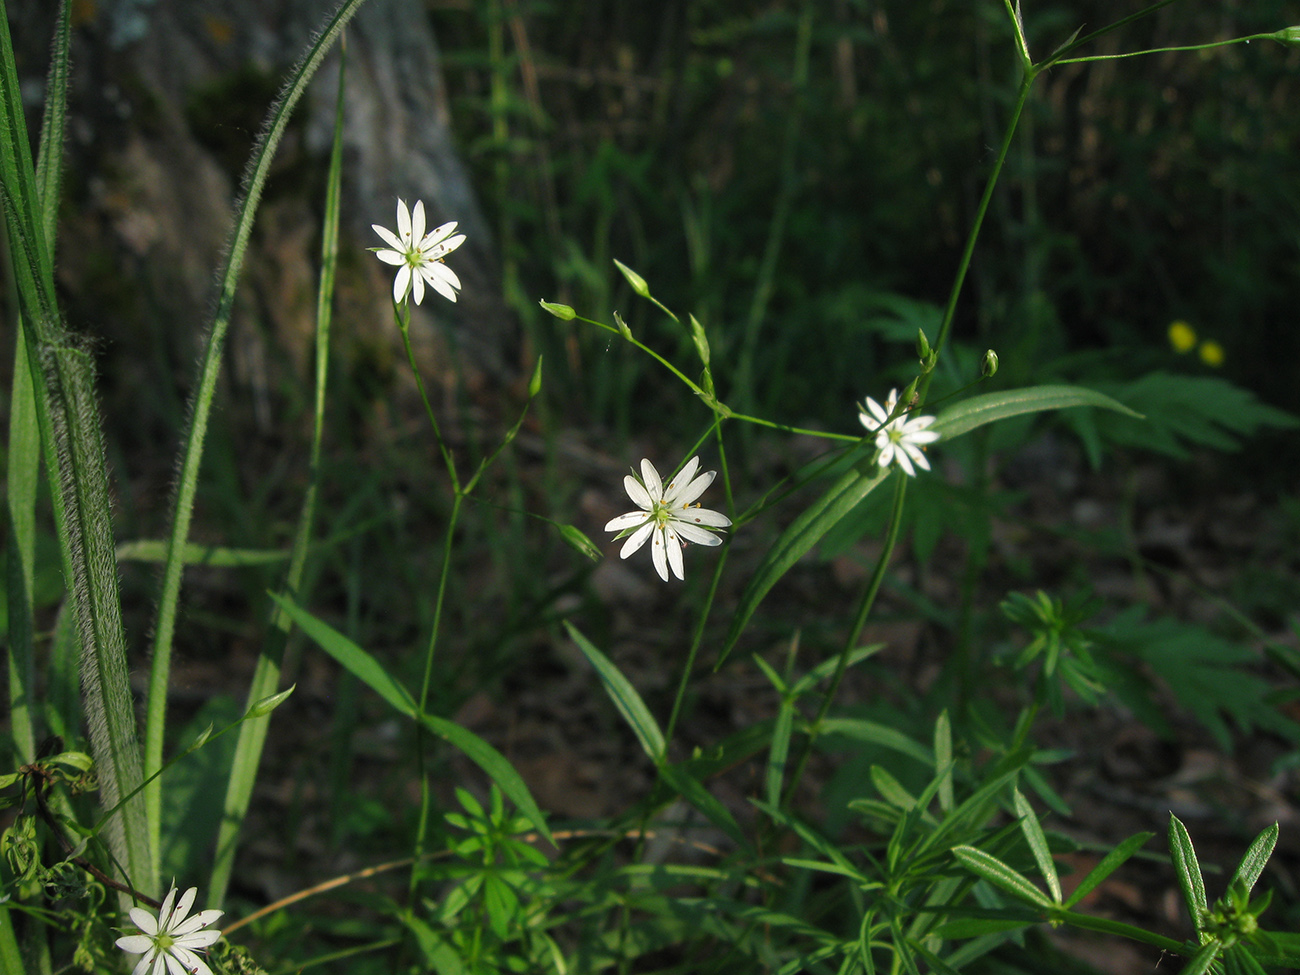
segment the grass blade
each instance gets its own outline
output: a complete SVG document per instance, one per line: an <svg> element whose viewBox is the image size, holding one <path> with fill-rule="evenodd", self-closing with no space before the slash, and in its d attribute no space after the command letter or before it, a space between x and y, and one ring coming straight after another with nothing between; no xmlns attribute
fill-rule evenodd
<svg viewBox="0 0 1300 975"><path fill-rule="evenodd" d="M1272 854L1278 840L1279 826L1276 822L1260 833L1252 843L1239 864L1229 885L1230 888L1240 882L1248 893L1252 890Z"/></svg>
<svg viewBox="0 0 1300 975"><path fill-rule="evenodd" d="M570 636L598 673L610 697L636 735L644 751L659 767L665 763L666 745L662 731L637 691L607 657L601 652L569 622L565 620L564 625Z"/></svg>
<svg viewBox="0 0 1300 975"><path fill-rule="evenodd" d="M394 709L405 716L417 719L416 700L403 685L389 674L375 658L347 637L287 599L271 595L277 607L327 653L346 669L373 690ZM483 770L539 832L549 840L551 836L542 813L523 780L504 756L478 736L449 720L425 714L420 720L428 730L461 751Z"/></svg>
<svg viewBox="0 0 1300 975"><path fill-rule="evenodd" d="M338 249L345 72L345 60L340 65L335 119L322 230L322 259L317 301L314 422L308 481L282 591L287 596L299 592L314 525L319 480L329 353L329 340ZM233 868L236 840L249 803L270 719L269 715L248 721L241 728L231 772L209 892L210 903L220 903ZM249 702L274 693L278 687L281 664L292 622L277 604L249 690ZM327 48L326 37L341 31L346 7L354 10L362 0L340 7L331 25L318 38L313 50L305 57L279 105L272 109L272 129L285 120ZM249 192L244 211L250 224L257 194L252 188L268 166L278 135L269 137L254 158ZM150 714L154 717L154 692L161 700L156 718L156 747L153 735L147 741L158 750L147 755L160 761L166 689L165 664L159 683L150 685ZM174 527L169 543L168 569L177 564L176 586L186 541ZM233 294L234 280L226 281Z"/></svg>
<svg viewBox="0 0 1300 975"><path fill-rule="evenodd" d="M969 846L952 847L952 854L971 872L1018 898L1042 908L1052 907L1051 903L1037 887L1032 884L1029 880L1002 861L977 848Z"/></svg>
<svg viewBox="0 0 1300 975"><path fill-rule="evenodd" d="M48 458L64 571L81 633L82 673L87 721L104 803L110 809L142 781L132 698L130 693L113 546L109 488L91 358L63 327L55 298L52 263L20 96L7 14L0 3L0 187L5 213L5 224L28 349L28 364L36 387L38 373L45 386L34 398L43 451ZM105 836L128 881L147 890L153 882L143 802L132 800L109 822Z"/></svg>
<svg viewBox="0 0 1300 975"><path fill-rule="evenodd" d="M1171 856L1193 925L1199 935L1202 921L1208 910L1203 878L1193 845L1185 827L1177 817L1170 814L1169 841Z"/></svg>
<svg viewBox="0 0 1300 975"><path fill-rule="evenodd" d="M759 604L773 585L837 523L855 506L891 474L893 470L864 462L845 472L825 494L806 509L781 535L754 574L742 596L716 667L720 667Z"/></svg>
<svg viewBox="0 0 1300 975"><path fill-rule="evenodd" d="M1142 846L1151 839L1154 834L1149 832L1143 832L1127 838L1111 851L1083 878L1063 905L1068 908L1072 907L1085 897L1125 862Z"/></svg>
<svg viewBox="0 0 1300 975"><path fill-rule="evenodd" d="M1054 902L1060 905L1062 898L1059 876L1042 827L1032 808L1017 787L1013 791L1014 808L1020 820L1021 827L1040 872L1046 881Z"/></svg>
<svg viewBox="0 0 1300 975"><path fill-rule="evenodd" d="M942 440L951 440L994 421L1024 414L1082 406L1090 406L1108 409L1140 419L1142 415L1110 397L1087 388L1063 385L1045 385L973 396L940 412L930 429L941 434Z"/></svg>

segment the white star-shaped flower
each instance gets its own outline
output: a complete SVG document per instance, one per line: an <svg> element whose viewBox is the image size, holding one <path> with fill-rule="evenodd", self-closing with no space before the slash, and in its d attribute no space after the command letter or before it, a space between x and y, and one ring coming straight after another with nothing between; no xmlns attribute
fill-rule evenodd
<svg viewBox="0 0 1300 975"><path fill-rule="evenodd" d="M399 199L397 205L397 233L375 224L372 228L390 248L370 248L381 261L398 267L393 290L394 303L401 303L413 289L415 304L422 304L425 282L449 300L455 303L461 283L457 275L441 260L462 244L466 238L463 234L452 235L458 224L454 221L443 224L426 234L424 204L419 200L409 214L405 202Z"/></svg>
<svg viewBox="0 0 1300 975"><path fill-rule="evenodd" d="M131 921L144 933L117 938L116 945L128 954L143 954L133 971L133 975L212 975L211 971L196 952L208 948L222 936L220 930L201 930L216 921L224 912L220 910L204 910L186 920L197 893L197 888L191 886L176 902L177 889L172 887L164 900L156 920L146 909L135 907L129 911Z"/></svg>
<svg viewBox="0 0 1300 975"><path fill-rule="evenodd" d="M641 479L629 475L624 478L625 490L640 510L621 515L606 523L605 531L616 531L628 536L619 554L624 560L652 538L652 557L656 571L665 582L669 579L669 567L679 580L684 580L682 549L689 542L707 546L719 546L722 540L712 532L731 526L731 520L720 512L700 507L696 500L717 476L714 470L696 476L700 458L694 456L668 484L663 483L656 469L647 458L641 461Z"/></svg>
<svg viewBox="0 0 1300 975"><path fill-rule="evenodd" d="M860 410L859 418L864 427L875 435L875 444L879 451L878 462L882 468L896 461L909 477L915 475L913 464L927 471L931 469L923 450L924 446L940 439L940 433L928 429L937 419L932 416L909 416L906 412L889 420L897 405L897 389L891 391L887 400L883 406L870 397L866 398Z"/></svg>

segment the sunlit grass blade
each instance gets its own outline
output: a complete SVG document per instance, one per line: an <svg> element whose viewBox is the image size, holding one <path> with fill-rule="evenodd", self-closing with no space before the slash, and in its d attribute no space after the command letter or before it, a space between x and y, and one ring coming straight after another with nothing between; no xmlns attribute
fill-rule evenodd
<svg viewBox="0 0 1300 975"><path fill-rule="evenodd" d="M710 794L702 783L691 775L689 771L681 766L668 764L662 764L659 771L666 782L689 803L700 812L715 826L720 829L743 849L750 846L749 840L732 815L720 801Z"/></svg>
<svg viewBox="0 0 1300 975"><path fill-rule="evenodd" d="M482 769L538 831L550 841L551 835L541 812L523 780L506 758L481 738L451 721L426 714L422 718L418 715L415 698L401 683L391 676L375 658L347 637L287 599L272 595L273 602L310 638L341 665L373 690L400 714L422 722L427 729L461 751Z"/></svg>
<svg viewBox="0 0 1300 975"><path fill-rule="evenodd" d="M14 329L15 347L6 460L8 547L6 587L8 619L8 693L10 705L10 730L19 763L31 762L35 757L36 730L34 700L36 674L34 653L32 587L35 570L35 518L41 443L34 382L24 325ZM53 256L66 116L68 62L70 27L67 1L60 3L35 170L35 188L40 214L39 225L49 254ZM18 302L11 303L16 313Z"/></svg>
<svg viewBox="0 0 1300 975"><path fill-rule="evenodd" d="M865 497L888 477L893 470L863 462L844 473L827 492L809 506L782 534L756 570L744 592L733 616L731 626L718 661L719 667L735 644L759 604L777 581L837 523Z"/></svg>
<svg viewBox="0 0 1300 975"><path fill-rule="evenodd" d="M1144 832L1127 838L1107 854L1081 881L1064 903L1067 908L1074 906L1105 880L1156 834Z"/></svg>
<svg viewBox="0 0 1300 975"><path fill-rule="evenodd" d="M1045 385L973 396L941 411L930 429L941 434L941 440L952 440L986 424L1018 415L1083 406L1088 406L1108 409L1140 419L1141 415L1109 396L1081 387L1061 385Z"/></svg>
<svg viewBox="0 0 1300 975"><path fill-rule="evenodd" d="M1032 808L1019 789L1013 789L1013 799L1015 811L1020 818L1021 827L1039 870L1046 882L1054 902L1060 905L1062 898L1058 873L1047 842L1046 836Z"/></svg>
<svg viewBox="0 0 1300 975"><path fill-rule="evenodd" d="M198 565L223 568L243 568L277 563L287 561L290 557L289 550L267 549L243 549L193 543L188 543L182 548L181 557L186 565ZM117 559L121 562L132 561L159 563L165 562L168 557L168 544L161 540L138 540L119 544L116 550Z"/></svg>
<svg viewBox="0 0 1300 975"><path fill-rule="evenodd" d="M164 569L155 623L146 722L146 764L155 771L161 762L167 687L179 592L184 565L183 552L190 525L206 433L237 284L261 193L275 152L293 110L326 53L364 0L344 0L321 30L293 72L289 82L272 109L245 173L243 198L236 208L234 225L213 320L208 331L190 411L190 422L182 447L168 543L171 554ZM150 803L156 803L157 791L150 791ZM151 846L157 847L156 834L152 835Z"/></svg>
<svg viewBox="0 0 1300 975"><path fill-rule="evenodd" d="M627 679L577 628L565 620L564 625L570 636L597 672L609 696L632 729L646 754L659 766L665 761L666 745L662 731L637 691Z"/></svg>
<svg viewBox="0 0 1300 975"><path fill-rule="evenodd" d="M1027 879L1004 862L977 848L969 846L957 846L950 851L967 869L996 886L1018 898L1040 907L1050 907L1051 903L1038 888Z"/></svg>
<svg viewBox="0 0 1300 975"><path fill-rule="evenodd" d="M1271 856L1278 840L1280 826L1275 822L1259 834L1243 856L1229 884L1229 888L1238 883L1243 885L1247 894L1251 891Z"/></svg>
<svg viewBox="0 0 1300 975"><path fill-rule="evenodd" d="M1178 818L1171 814L1169 829L1170 854L1191 920L1196 931L1200 934L1202 922L1208 910L1208 905L1203 878L1192 842L1186 828Z"/></svg>
<svg viewBox="0 0 1300 975"><path fill-rule="evenodd" d="M344 104L346 58L340 63L331 155L327 177L322 236L322 251L316 315L314 419L309 466L309 476L282 590L286 597L299 594L313 530L319 488L329 354L329 342L337 264L343 153ZM250 799L271 717L267 715L251 719L241 728L232 765L209 892L210 903L220 903L229 880L239 832ZM292 624L279 605L272 612L265 643L251 682L248 699L251 703L276 693L283 656ZM152 757L160 760L167 689L165 667L157 684L151 681L149 745L158 749ZM284 98L280 113L273 109L272 118L288 117L295 90L300 93L314 69L310 53ZM185 537L171 535L168 568L182 561ZM255 153L254 171L268 161L274 147L264 146L261 160ZM329 29L318 39L316 49L323 55L325 48L319 47ZM248 205L255 207L255 195L250 189ZM342 28L336 17L335 33ZM160 703L155 709L155 693Z"/></svg>
<svg viewBox="0 0 1300 975"><path fill-rule="evenodd" d="M7 17L0 3L0 186L5 212L5 227L28 347L28 362L36 384L36 361L46 390L35 393L37 422L50 474L64 570L81 634L83 657L81 675L87 719L104 804L110 807L140 784L141 774L132 697L130 693L113 546L110 497L91 358L63 327L55 296L52 264L23 111ZM106 829L106 838L128 879L145 889L153 882L143 802L131 801Z"/></svg>

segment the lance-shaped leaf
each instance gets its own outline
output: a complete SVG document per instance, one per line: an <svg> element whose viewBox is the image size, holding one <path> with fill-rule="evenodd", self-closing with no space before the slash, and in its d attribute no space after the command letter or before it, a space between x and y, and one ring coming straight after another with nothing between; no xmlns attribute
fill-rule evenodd
<svg viewBox="0 0 1300 975"><path fill-rule="evenodd" d="M863 461L844 473L825 494L805 510L782 534L759 566L742 596L718 662L718 667L728 654L755 610L772 586L836 524L864 498L887 478L893 469Z"/></svg>
<svg viewBox="0 0 1300 975"><path fill-rule="evenodd" d="M1043 385L970 397L940 412L930 429L941 434L941 441L953 439L994 421L1024 414L1082 406L1105 408L1137 418L1143 416L1113 398L1086 388L1063 385Z"/></svg>
<svg viewBox="0 0 1300 975"><path fill-rule="evenodd" d="M284 597L271 593L271 598L307 635L346 669L377 693L399 713L419 720L435 735L445 740L463 753L482 769L538 831L550 841L551 836L542 814L523 780L506 758L480 737L449 720L426 714L419 717L413 696L399 681L387 672L379 661L341 633Z"/></svg>
<svg viewBox="0 0 1300 975"><path fill-rule="evenodd" d="M657 723L637 691L627 679L604 654L599 651L588 639L566 620L564 624L570 636L596 670L610 697L636 735L644 751L658 765L663 765L666 751L665 739Z"/></svg>

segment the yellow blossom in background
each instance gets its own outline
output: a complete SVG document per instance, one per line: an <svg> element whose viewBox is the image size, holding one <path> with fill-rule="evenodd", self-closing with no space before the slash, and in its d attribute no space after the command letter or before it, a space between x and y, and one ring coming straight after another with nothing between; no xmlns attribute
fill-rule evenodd
<svg viewBox="0 0 1300 975"><path fill-rule="evenodd" d="M1199 356L1203 363L1214 368L1222 367L1225 357L1224 348L1217 342L1213 340L1206 340L1199 345Z"/></svg>
<svg viewBox="0 0 1300 975"><path fill-rule="evenodd" d="M1174 351L1180 354L1188 353L1196 346L1197 338L1195 330L1185 321L1180 319L1171 323L1168 329L1168 339Z"/></svg>

